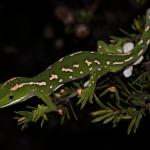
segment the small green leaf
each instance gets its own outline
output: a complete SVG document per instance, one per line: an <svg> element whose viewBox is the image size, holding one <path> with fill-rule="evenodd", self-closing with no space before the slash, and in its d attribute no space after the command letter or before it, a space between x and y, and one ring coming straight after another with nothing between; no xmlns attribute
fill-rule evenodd
<svg viewBox="0 0 150 150"><path fill-rule="evenodd" d="M125 120L132 119L132 117L128 115L124 115L120 118Z"/></svg>
<svg viewBox="0 0 150 150"><path fill-rule="evenodd" d="M106 89L98 96L101 97L107 94L109 91L110 90Z"/></svg>
<svg viewBox="0 0 150 150"><path fill-rule="evenodd" d="M74 110L74 108L73 108L71 103L69 103L70 108L73 115L76 120L78 120L78 118Z"/></svg>
<svg viewBox="0 0 150 150"><path fill-rule="evenodd" d="M129 124L127 134L128 132L128 136L129 135L134 126L136 119L136 117L134 117Z"/></svg>
<svg viewBox="0 0 150 150"><path fill-rule="evenodd" d="M61 125L63 125L65 120L65 115L61 116L61 122L60 120Z"/></svg>
<svg viewBox="0 0 150 150"><path fill-rule="evenodd" d="M91 113L91 115L95 117L95 116L99 116L104 114L113 112L113 110L109 109L104 109L102 110L96 111Z"/></svg>
<svg viewBox="0 0 150 150"><path fill-rule="evenodd" d="M111 113L109 113L96 118L91 121L95 123L96 122L98 122L105 119L106 118L107 118L113 115L115 113L113 112Z"/></svg>
<svg viewBox="0 0 150 150"><path fill-rule="evenodd" d="M116 110L118 110L116 107L111 104L112 103L107 102L107 103L111 109Z"/></svg>
<svg viewBox="0 0 150 150"><path fill-rule="evenodd" d="M107 118L103 121L103 124L106 124L113 120L115 117L115 115L113 115Z"/></svg>
<svg viewBox="0 0 150 150"><path fill-rule="evenodd" d="M139 113L139 114L135 122L134 133L135 133L138 128L142 117L142 113Z"/></svg>
<svg viewBox="0 0 150 150"><path fill-rule="evenodd" d="M117 104L120 104L120 98L118 90L116 89L115 93Z"/></svg>
<svg viewBox="0 0 150 150"><path fill-rule="evenodd" d="M119 114L118 116L118 113L114 119L113 123L113 127L114 127L119 123L122 118L123 114Z"/></svg>
<svg viewBox="0 0 150 150"><path fill-rule="evenodd" d="M94 99L96 102L100 107L105 109L108 108L108 107L101 102L101 99L100 101L96 95L95 93L94 95Z"/></svg>
<svg viewBox="0 0 150 150"><path fill-rule="evenodd" d="M67 107L65 110L65 113L68 120L72 119L71 118ZM64 114L64 116L65 116L65 115Z"/></svg>

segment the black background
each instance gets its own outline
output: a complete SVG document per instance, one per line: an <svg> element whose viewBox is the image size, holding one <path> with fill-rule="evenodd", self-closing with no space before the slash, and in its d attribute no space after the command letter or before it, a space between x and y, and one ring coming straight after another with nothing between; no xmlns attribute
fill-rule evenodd
<svg viewBox="0 0 150 150"><path fill-rule="evenodd" d="M96 42L98 39L107 40L108 35L119 35L119 28L129 29L134 17L145 14L146 10L150 5L149 1L142 5L136 3L136 0L128 0L124 1L118 0L101 0L95 13L96 19L91 20L90 27L91 32L90 35L82 39L77 37L72 33L68 34L64 32L65 25L54 15L54 10L58 5L63 4L74 10L82 9L92 4L92 0L66 0L32 1L0 1L0 67L1 65L0 77L1 83L14 76L34 76L42 71L51 64L63 56L67 54L81 50L96 50ZM103 126L101 123L95 124L91 124L88 114L89 113L86 109L81 112L79 110L79 121L72 119L68 121L62 126L59 123L59 119L54 115L50 116L48 121L43 128L40 128L39 124L32 124L25 130L21 131L20 126L17 126L17 122L13 119L15 110L20 110L28 104L36 103L36 98L32 102L28 102L0 110L0 150L36 150L57 148L62 149L73 149L85 148L87 147L91 149L107 149L136 148L140 146L144 149L149 145L150 122L148 117L144 118L136 134L126 135L127 122L121 122L117 128L112 129L111 124ZM45 29L50 26L53 30L53 36L49 38L45 36ZM56 47L56 42L59 38L64 44L60 47Z"/></svg>

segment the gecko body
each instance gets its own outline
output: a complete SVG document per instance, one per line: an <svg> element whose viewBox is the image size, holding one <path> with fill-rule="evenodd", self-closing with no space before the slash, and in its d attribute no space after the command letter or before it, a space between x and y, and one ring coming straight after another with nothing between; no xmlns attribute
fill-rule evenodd
<svg viewBox="0 0 150 150"><path fill-rule="evenodd" d="M144 54L147 49L150 42L150 8L147 11L145 28L139 42L135 44L133 50L127 53L111 53L103 50L103 46L99 45L102 50L98 50L98 52L90 51L80 51L66 56L62 58L42 72L36 76L32 78L15 77L5 82L0 84L0 108L12 105L26 100L31 97L36 96L43 100L47 104L51 110L56 110L56 106L50 99L49 95L57 89L66 83L83 78L90 75L89 83L87 87L83 91L78 102L81 103L81 108L85 105L87 101L91 102L96 85L96 81L105 74L109 72L116 72L129 65L135 62Z"/></svg>

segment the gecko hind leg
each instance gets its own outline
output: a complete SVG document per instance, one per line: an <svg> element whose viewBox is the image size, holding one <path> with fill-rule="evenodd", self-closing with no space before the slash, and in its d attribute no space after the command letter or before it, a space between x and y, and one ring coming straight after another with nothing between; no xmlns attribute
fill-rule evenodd
<svg viewBox="0 0 150 150"><path fill-rule="evenodd" d="M98 53L102 53L105 52L103 53L107 52L108 46L104 41L99 40L97 43L97 51Z"/></svg>
<svg viewBox="0 0 150 150"><path fill-rule="evenodd" d="M115 42L117 43L111 44L107 44L103 41L99 40L97 43L97 52L100 53L115 53L113 54L123 53L123 52L122 48L125 43L126 43L125 40L117 39L119 40Z"/></svg>
<svg viewBox="0 0 150 150"><path fill-rule="evenodd" d="M96 87L96 83L99 77L100 77L108 72L108 71L105 70L101 71L97 71L99 70L95 71L91 74L89 82L88 87L83 90L82 91L80 96L79 96L80 98L78 102L77 103L77 104L81 104L81 109L85 106L87 102L88 102L92 103L93 101L92 102L94 93Z"/></svg>

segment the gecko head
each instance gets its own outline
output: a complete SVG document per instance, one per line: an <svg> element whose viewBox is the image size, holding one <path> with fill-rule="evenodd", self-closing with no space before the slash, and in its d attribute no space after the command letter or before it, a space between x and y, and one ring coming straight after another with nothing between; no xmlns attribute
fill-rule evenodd
<svg viewBox="0 0 150 150"><path fill-rule="evenodd" d="M6 107L12 105L23 101L27 99L28 96L29 98L28 91L25 87L24 87L17 89L16 90L12 88L18 85L17 82L18 84L18 79L16 78L12 78L14 79L11 79L5 82L0 84L0 108Z"/></svg>

